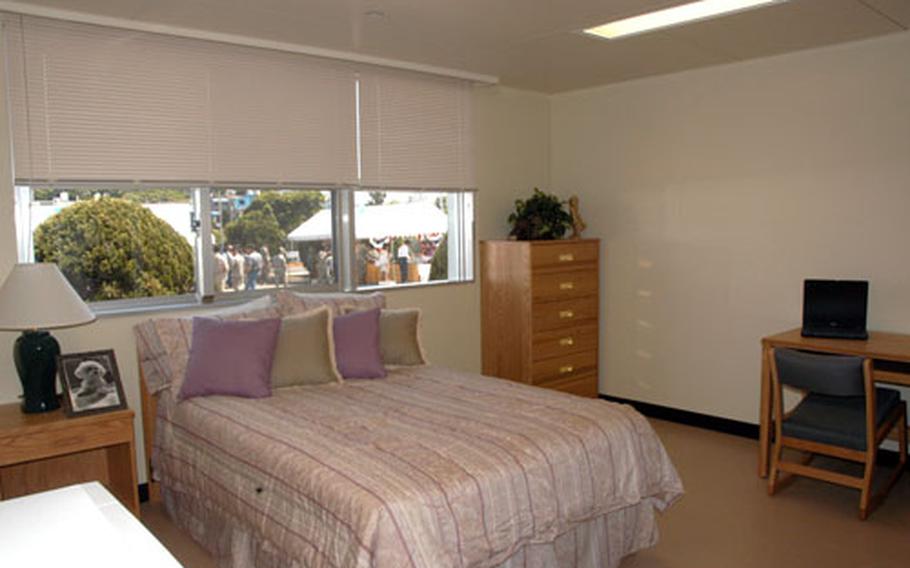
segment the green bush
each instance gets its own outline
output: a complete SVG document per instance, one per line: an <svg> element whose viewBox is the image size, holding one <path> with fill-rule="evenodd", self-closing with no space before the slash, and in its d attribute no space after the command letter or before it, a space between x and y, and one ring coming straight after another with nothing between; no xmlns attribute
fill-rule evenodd
<svg viewBox="0 0 910 568"><path fill-rule="evenodd" d="M103 198L98 200L78 202L64 209L40 225L34 233L35 255L37 262L55 262L82 298L87 301L95 301L191 293L193 291L194 277L192 246L169 225L140 204L117 198Z"/></svg>
<svg viewBox="0 0 910 568"><path fill-rule="evenodd" d="M139 203L190 203L190 194L188 191L175 189L151 189L149 190L137 191L124 193L121 197Z"/></svg>
<svg viewBox="0 0 910 568"><path fill-rule="evenodd" d="M257 249L264 245L268 246L270 251L275 251L286 242L286 234L280 226L270 206L267 204L255 210L250 207L238 218L232 221L225 226L224 230L228 243L240 246L250 245Z"/></svg>
<svg viewBox="0 0 910 568"><path fill-rule="evenodd" d="M326 198L322 193L315 191L291 191L287 192L262 192L250 205L244 213L246 215L269 207L285 235L289 234L301 224L312 216L322 208Z"/></svg>
<svg viewBox="0 0 910 568"><path fill-rule="evenodd" d="M447 235L445 235L435 251L431 261L431 266L429 279L430 281L441 280L448 280L448 264L447 241Z"/></svg>
<svg viewBox="0 0 910 568"><path fill-rule="evenodd" d="M38 187L33 189L33 199L37 201L49 201L59 197L61 193L66 193L71 201L91 200L96 195L107 197L123 198L139 203L188 203L190 199L190 194L187 190L160 188L133 191L108 188L99 189L85 188L72 188L64 190L55 188L44 188Z"/></svg>

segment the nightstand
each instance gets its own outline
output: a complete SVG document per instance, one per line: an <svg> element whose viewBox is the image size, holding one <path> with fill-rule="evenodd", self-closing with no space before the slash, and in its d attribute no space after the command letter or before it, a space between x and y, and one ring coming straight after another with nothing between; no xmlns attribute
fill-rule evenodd
<svg viewBox="0 0 910 568"><path fill-rule="evenodd" d="M120 410L80 417L67 418L61 410L37 414L21 413L20 404L0 404L0 499L7 499L89 481L100 481L129 510L138 517L139 509L132 410Z"/></svg>

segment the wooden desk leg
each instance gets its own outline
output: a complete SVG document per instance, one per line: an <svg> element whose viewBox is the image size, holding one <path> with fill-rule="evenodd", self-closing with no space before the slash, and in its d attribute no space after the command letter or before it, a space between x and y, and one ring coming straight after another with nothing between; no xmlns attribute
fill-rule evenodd
<svg viewBox="0 0 910 568"><path fill-rule="evenodd" d="M769 361L770 349L763 344L762 349L761 372L760 413L759 418L759 449L758 472L759 477L763 478L767 477L769 472L770 438L772 395L770 371Z"/></svg>

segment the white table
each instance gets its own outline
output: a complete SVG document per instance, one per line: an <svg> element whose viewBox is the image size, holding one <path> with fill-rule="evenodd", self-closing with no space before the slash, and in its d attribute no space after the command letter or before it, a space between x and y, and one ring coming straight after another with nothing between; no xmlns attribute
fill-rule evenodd
<svg viewBox="0 0 910 568"><path fill-rule="evenodd" d="M177 567L181 566L156 538L97 481L7 500L0 502L0 566L19 567L63 566L82 567Z"/></svg>

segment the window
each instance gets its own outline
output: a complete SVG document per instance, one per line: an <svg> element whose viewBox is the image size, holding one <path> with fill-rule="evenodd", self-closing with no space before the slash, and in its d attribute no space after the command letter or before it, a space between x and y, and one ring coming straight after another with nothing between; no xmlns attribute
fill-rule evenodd
<svg viewBox="0 0 910 568"><path fill-rule="evenodd" d="M252 190L220 189L211 191L211 230L213 246L213 291L217 294L292 286L336 287L336 277L332 215L332 192L309 190Z"/></svg>
<svg viewBox="0 0 910 568"><path fill-rule="evenodd" d="M194 261L196 236L193 230L192 192L184 189L151 188L146 191L124 191L120 189L17 187L16 215L20 261L56 262L81 297L90 302L158 297L191 297L197 291Z"/></svg>
<svg viewBox="0 0 910 568"><path fill-rule="evenodd" d="M473 219L473 194L467 193L384 191L356 191L354 220L356 281L359 286L390 286L431 282L468 280L472 278L473 259L467 251L471 250Z"/></svg>
<svg viewBox="0 0 910 568"><path fill-rule="evenodd" d="M126 189L101 186L62 187L16 187L16 216L19 258L23 262L56 262L82 298L103 310L197 301L205 297L227 297L284 287L315 290L352 289L472 280L473 276L473 192L452 192L229 188L185 188L151 187ZM342 215L339 210L342 203L349 203L352 214ZM352 234L352 239L335 238Z"/></svg>
<svg viewBox="0 0 910 568"><path fill-rule="evenodd" d="M284 286L313 290L368 288L469 280L473 277L473 192L476 186L471 135L473 84L467 80L282 51L5 13L0 15L7 82L0 107L9 112L11 158L16 187L17 234L20 260L56 261L82 297L103 309L232 298Z"/></svg>

